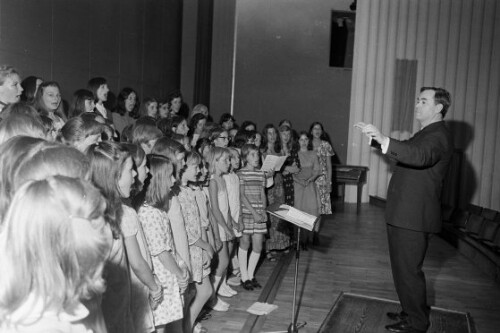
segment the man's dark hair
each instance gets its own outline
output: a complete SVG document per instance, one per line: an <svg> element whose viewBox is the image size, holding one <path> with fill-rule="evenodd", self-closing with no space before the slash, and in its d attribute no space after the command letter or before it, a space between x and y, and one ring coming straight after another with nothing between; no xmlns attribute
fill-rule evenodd
<svg viewBox="0 0 500 333"><path fill-rule="evenodd" d="M450 93L446 90L442 88L432 87L422 87L419 92L422 92L426 90L431 90L435 93L434 97L435 105L440 104L444 107L441 111L442 117L444 118L451 104L451 97Z"/></svg>

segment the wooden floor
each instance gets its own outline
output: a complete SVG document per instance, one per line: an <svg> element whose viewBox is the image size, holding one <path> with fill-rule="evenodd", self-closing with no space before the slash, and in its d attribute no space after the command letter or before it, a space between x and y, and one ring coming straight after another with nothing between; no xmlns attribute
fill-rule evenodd
<svg viewBox="0 0 500 333"><path fill-rule="evenodd" d="M330 218L323 221L320 246L306 252L301 252L298 288L298 321L308 323L300 332L317 332L328 312L342 291L371 296L397 300L391 276L383 209L365 204L360 214L356 215L355 206L346 204L344 208L338 208L336 213ZM431 240L424 267L427 280L429 303L435 306L470 313L476 333L500 332L500 285L476 269L473 263L459 253L445 241L436 236ZM251 317L245 310L260 297L260 292L248 292L238 287L239 295L227 300L232 306L228 312L222 313L213 312L212 318L202 323L211 332L240 332ZM294 261L292 260L279 287L274 303L280 307L264 318L263 324L254 326L253 332L269 332L286 331L291 319ZM264 261L257 274L258 281L265 282L272 273L277 264Z"/></svg>

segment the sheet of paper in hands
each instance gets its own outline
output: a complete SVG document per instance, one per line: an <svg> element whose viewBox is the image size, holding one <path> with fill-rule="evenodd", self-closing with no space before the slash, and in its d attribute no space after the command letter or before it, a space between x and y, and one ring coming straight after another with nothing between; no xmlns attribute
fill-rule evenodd
<svg viewBox="0 0 500 333"><path fill-rule="evenodd" d="M266 315L278 308L278 306L273 304L263 303L259 302L255 302L247 309L247 313L248 312L255 315Z"/></svg>
<svg viewBox="0 0 500 333"><path fill-rule="evenodd" d="M267 155L264 161L263 162L261 169L263 171L271 171L271 170L275 171L279 171L283 165L286 160L287 156L281 156Z"/></svg>
<svg viewBox="0 0 500 333"><path fill-rule="evenodd" d="M312 231L317 221L317 217L295 208L288 205L283 204L277 209L273 210L268 208L268 212L282 219L292 223L302 228Z"/></svg>

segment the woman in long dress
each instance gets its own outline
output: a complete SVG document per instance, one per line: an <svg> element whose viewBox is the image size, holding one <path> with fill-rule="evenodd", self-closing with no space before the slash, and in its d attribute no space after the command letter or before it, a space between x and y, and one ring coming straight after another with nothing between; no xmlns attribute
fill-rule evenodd
<svg viewBox="0 0 500 333"><path fill-rule="evenodd" d="M320 216L320 201L315 181L320 175L321 172L318 158L315 151L312 148L312 140L307 132L301 132L299 138L299 148L298 155L301 167L300 172L293 176L294 181L295 203L295 208L316 216ZM306 250L312 233L304 230L302 234L301 241L303 249Z"/></svg>

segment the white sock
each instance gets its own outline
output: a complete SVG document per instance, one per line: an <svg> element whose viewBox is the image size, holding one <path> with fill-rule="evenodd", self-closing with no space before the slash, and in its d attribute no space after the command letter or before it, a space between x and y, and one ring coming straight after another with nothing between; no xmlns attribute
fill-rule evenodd
<svg viewBox="0 0 500 333"><path fill-rule="evenodd" d="M232 272L235 276L240 270L239 266L238 251L234 251L234 253L231 260L233 270L232 271Z"/></svg>
<svg viewBox="0 0 500 333"><path fill-rule="evenodd" d="M252 251L250 255L248 266L248 276L249 280L252 280L254 277L255 270L257 265L260 258L261 253L257 253Z"/></svg>
<svg viewBox="0 0 500 333"><path fill-rule="evenodd" d="M241 276L241 280L244 282L248 280L248 251L243 249L240 247L238 250L238 259L240 268Z"/></svg>
<svg viewBox="0 0 500 333"><path fill-rule="evenodd" d="M213 288L214 286L214 291L217 292L220 284L221 278L220 276L214 276L214 281Z"/></svg>
<svg viewBox="0 0 500 333"><path fill-rule="evenodd" d="M221 288L223 288L227 290L230 289L228 290L232 290L232 288L230 288L230 287L227 283L227 276L226 274L222 280L221 284Z"/></svg>

